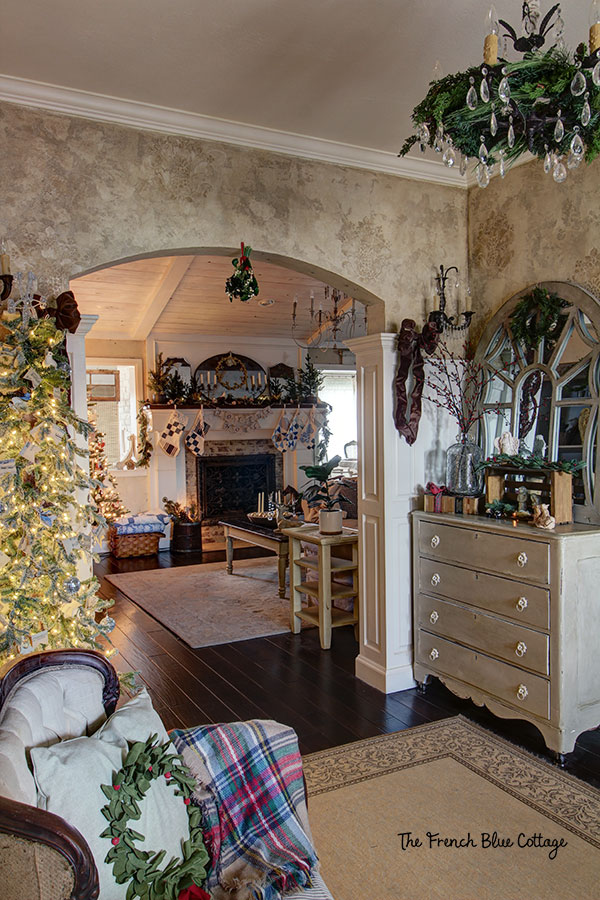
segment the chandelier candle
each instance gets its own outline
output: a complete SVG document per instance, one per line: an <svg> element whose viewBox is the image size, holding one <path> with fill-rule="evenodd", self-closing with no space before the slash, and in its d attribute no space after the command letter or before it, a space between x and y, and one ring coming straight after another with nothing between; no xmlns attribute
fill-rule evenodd
<svg viewBox="0 0 600 900"><path fill-rule="evenodd" d="M589 34L590 54L593 54L600 49L600 0L593 0L590 10L590 29Z"/></svg>
<svg viewBox="0 0 600 900"><path fill-rule="evenodd" d="M487 16L486 21L487 31L484 43L484 50L483 55L484 63L491 66L496 65L498 57L499 29L499 24L494 6L491 6Z"/></svg>

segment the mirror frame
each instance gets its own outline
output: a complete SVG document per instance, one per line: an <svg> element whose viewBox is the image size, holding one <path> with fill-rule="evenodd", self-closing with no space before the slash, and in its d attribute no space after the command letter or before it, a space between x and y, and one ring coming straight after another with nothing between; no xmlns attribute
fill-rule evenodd
<svg viewBox="0 0 600 900"><path fill-rule="evenodd" d="M594 474L593 491L586 487L587 502L583 504L573 504L574 521L590 524L600 524L600 300L588 290L573 282L543 281L526 287L509 298L490 319L484 329L475 352L476 361L491 371L492 367L486 363L486 358L497 343L494 339L499 329L504 327L510 335L515 357L519 357L509 327L509 317L520 300L538 286L558 295L587 316L595 328L598 339L598 345L591 350L590 368L592 388L591 396L583 405L591 407L590 418L595 426L595 459L590 459L593 452L593 432L590 428L581 454ZM542 360L541 349L536 355L536 361L529 365L522 366L513 381L512 397L510 407L510 425L505 427L514 434L518 424L520 388L530 371L537 370L549 375L553 385L548 453L555 459L558 436L557 423L561 406L556 396L557 390L563 379L556 376ZM480 438L483 448L487 446L488 423L492 417L482 417Z"/></svg>

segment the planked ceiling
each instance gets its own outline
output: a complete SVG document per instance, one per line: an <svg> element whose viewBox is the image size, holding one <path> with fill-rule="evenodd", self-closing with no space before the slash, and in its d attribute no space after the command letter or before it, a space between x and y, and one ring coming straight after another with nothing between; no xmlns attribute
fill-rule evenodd
<svg viewBox="0 0 600 900"><path fill-rule="evenodd" d="M144 340L151 333L155 336L192 334L250 336L284 339L292 337L291 322L294 298L298 299L297 314L297 337L305 341L315 331L315 325L310 319L310 293L314 290L316 310L324 295L325 283L315 278L265 261L255 262L254 267L260 290L258 297L245 303L236 300L231 304L225 291L225 281L233 272L230 257L200 255L151 258L129 262L103 269L72 280L71 285L82 313L99 315L91 336L101 339ZM270 300L275 301L267 306L260 303Z"/></svg>

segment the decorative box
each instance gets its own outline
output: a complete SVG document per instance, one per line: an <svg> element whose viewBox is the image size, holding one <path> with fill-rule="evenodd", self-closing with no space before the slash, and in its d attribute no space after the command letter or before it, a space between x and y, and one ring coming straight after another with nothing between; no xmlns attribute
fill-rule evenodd
<svg viewBox="0 0 600 900"><path fill-rule="evenodd" d="M538 503L548 504L551 514L555 519L557 524L568 524L573 521L572 508L572 474L565 472L543 468L519 469L509 466L491 466L486 469L486 503L492 503L495 499L511 503L518 507L518 490L524 488L538 497Z"/></svg>

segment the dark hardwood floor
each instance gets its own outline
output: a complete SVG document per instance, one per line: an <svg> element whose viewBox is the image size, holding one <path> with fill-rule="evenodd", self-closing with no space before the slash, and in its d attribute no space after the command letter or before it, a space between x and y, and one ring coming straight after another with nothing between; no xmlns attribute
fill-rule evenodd
<svg viewBox="0 0 600 900"><path fill-rule="evenodd" d="M116 600L110 612L117 624L111 636L120 653L112 659L118 671L138 671L167 729L211 722L241 720L254 717L275 719L295 727L303 754L460 714L536 754L549 757L537 728L518 720L502 720L470 702L457 698L435 679L422 697L415 689L385 695L354 677L354 660L358 650L351 626L334 629L331 651L320 651L317 628L307 629L297 636L290 633L193 650L103 578L112 573L212 562L224 560L224 552L173 555L166 551L152 557L117 560L107 555L96 566L96 573L101 582L100 595ZM600 788L600 729L583 734L567 759L566 770ZM236 558L266 555L261 549L249 547L235 551Z"/></svg>

